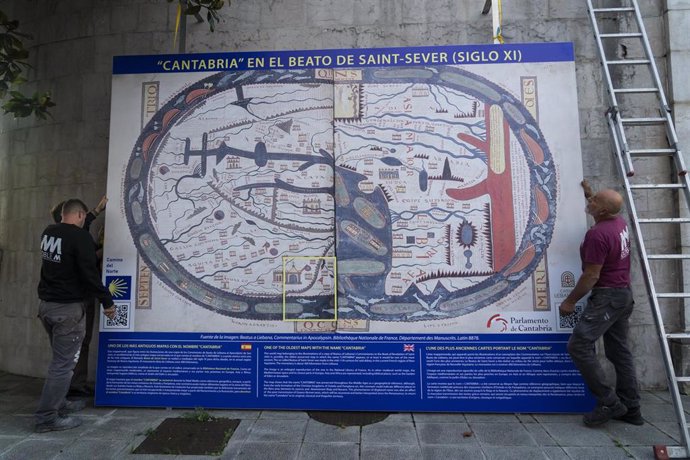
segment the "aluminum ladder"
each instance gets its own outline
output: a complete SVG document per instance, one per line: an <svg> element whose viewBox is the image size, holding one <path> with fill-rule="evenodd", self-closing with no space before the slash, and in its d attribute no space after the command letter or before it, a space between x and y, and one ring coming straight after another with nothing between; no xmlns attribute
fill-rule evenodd
<svg viewBox="0 0 690 460"><path fill-rule="evenodd" d="M588 11L600 57L610 105L606 117L612 140L615 159L623 180L631 225L635 234L641 267L659 339L671 397L679 424L682 446L654 446L657 459L690 457L690 437L679 385L690 380L690 376L676 374L671 353L671 341L686 343L690 336L684 325L665 325L662 312L667 303L676 302L675 306L679 312L683 309L683 302L690 297L679 281L679 292L658 292L655 286L654 271L658 264L674 264L677 271L682 270L683 260L690 260L690 254L685 254L677 248L673 251L678 253L649 254L646 248L652 228L660 228L664 231L675 231L678 239L683 231L690 231L690 217L681 217L690 206L690 185L670 109L662 85L637 0L587 0ZM670 216L659 216L653 208L662 201L652 201L651 197L665 196L677 205ZM656 166L667 169L666 177L658 181L660 174L652 173L656 180L652 180L643 173L635 176L635 168L639 164L643 167ZM651 206L639 206L635 203L646 199L652 202ZM652 129L651 136L644 129Z"/></svg>

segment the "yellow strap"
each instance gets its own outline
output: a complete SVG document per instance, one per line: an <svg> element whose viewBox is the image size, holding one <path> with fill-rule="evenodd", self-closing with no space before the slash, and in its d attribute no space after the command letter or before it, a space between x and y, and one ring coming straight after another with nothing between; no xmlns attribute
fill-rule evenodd
<svg viewBox="0 0 690 460"><path fill-rule="evenodd" d="M182 13L182 4L178 3L176 19L175 26L174 36L173 49L175 49L177 45L177 40Z"/></svg>
<svg viewBox="0 0 690 460"><path fill-rule="evenodd" d="M499 20L499 24L495 32L495 34L492 38L496 41L497 39L500 44L504 44L504 40L502 36L502 0L497 0L496 8L497 7L498 8Z"/></svg>

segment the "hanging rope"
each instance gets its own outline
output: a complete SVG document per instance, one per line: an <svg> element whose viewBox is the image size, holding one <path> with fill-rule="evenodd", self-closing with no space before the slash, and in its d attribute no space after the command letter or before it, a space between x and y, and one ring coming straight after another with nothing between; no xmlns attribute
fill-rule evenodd
<svg viewBox="0 0 690 460"><path fill-rule="evenodd" d="M178 2L177 11L177 12L175 24L174 39L173 44L173 49L175 49L177 45L177 42L180 24L182 16L182 4Z"/></svg>
<svg viewBox="0 0 690 460"><path fill-rule="evenodd" d="M502 34L502 0L497 0L495 6L498 12L498 26L496 27L495 34L493 37L493 39L498 41L500 44L504 44L504 40Z"/></svg>

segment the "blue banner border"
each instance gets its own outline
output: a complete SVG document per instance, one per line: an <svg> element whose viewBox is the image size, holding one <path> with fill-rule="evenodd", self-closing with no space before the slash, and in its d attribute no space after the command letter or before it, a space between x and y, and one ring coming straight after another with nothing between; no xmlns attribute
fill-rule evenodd
<svg viewBox="0 0 690 460"><path fill-rule="evenodd" d="M485 382L502 381L501 373L478 377L486 391L480 398L444 396L428 398L429 383L453 378L443 376L427 377L427 370L440 364L427 364L429 353L478 353L501 354L506 346L524 349L533 354L548 353L564 354L569 333L529 334L341 334L238 333L101 332L99 344L99 361L95 405L100 406L162 407L198 407L231 409L292 410L364 410L428 412L557 413L583 412L593 406L594 401L578 374L574 374L572 362L561 361L548 376L538 377L516 374L510 378L518 384L527 382L542 383L554 388L555 394L515 395L493 393ZM411 384L413 379L416 396L397 394L369 394L332 397L327 393L315 393L313 397L263 394L266 383L283 383L284 375L262 378L266 365L262 358L268 345L284 347L279 353L292 353L297 358L301 353L319 349L329 350L342 348L344 353L359 349L376 352L410 354L415 360L401 365L389 360L383 367L394 366L401 369L416 369L415 377L408 373L398 377L381 376L383 380ZM186 344L205 344L235 353L248 353L250 360L242 359L243 364L233 365L253 369L245 377L229 376L231 380L246 380L246 387L235 392L229 391L219 393L190 388L186 394L174 393L169 394L148 386L148 379L157 382L161 378L173 385L176 379L185 378L185 373L195 377L194 370L180 370L181 376L177 377L155 373L156 364L149 361L122 361L124 357L114 358L113 365L118 366L124 362L130 370L145 364L145 371L132 373L137 385L144 389L139 392L117 387L130 378L125 371L116 368L111 375L109 351L111 344L119 343L131 348L146 348L165 353L172 342L177 342L174 351L186 349ZM326 373L315 383L325 385L330 378L335 381L344 378L335 373L329 377ZM466 378L457 381L454 385L477 384L477 379L468 373ZM361 377L358 382L378 381L377 377ZM116 380L110 393L106 389L111 377ZM556 369L570 369L567 377ZM504 373L513 368L498 364ZM296 377L295 383L299 385L301 380L312 377ZM574 389L578 395L566 393ZM458 363L451 365L458 372ZM440 391L437 384L432 391Z"/></svg>
<svg viewBox="0 0 690 460"><path fill-rule="evenodd" d="M349 49L262 51L215 53L114 56L113 61L113 74L162 73L259 70L274 69L339 68L383 67L396 66L504 64L543 62L567 62L574 61L574 50L572 42L555 42L551 43L488 45L462 45Z"/></svg>

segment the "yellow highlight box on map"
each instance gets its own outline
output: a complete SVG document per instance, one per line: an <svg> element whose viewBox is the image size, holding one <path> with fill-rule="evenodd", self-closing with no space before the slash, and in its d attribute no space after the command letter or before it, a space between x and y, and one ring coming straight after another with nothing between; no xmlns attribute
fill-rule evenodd
<svg viewBox="0 0 690 460"><path fill-rule="evenodd" d="M282 275L283 321L303 322L316 320L337 322L337 262L335 256L283 256ZM332 293L333 297L332 302L323 302L324 296ZM318 305L318 298L322 298L322 305Z"/></svg>

